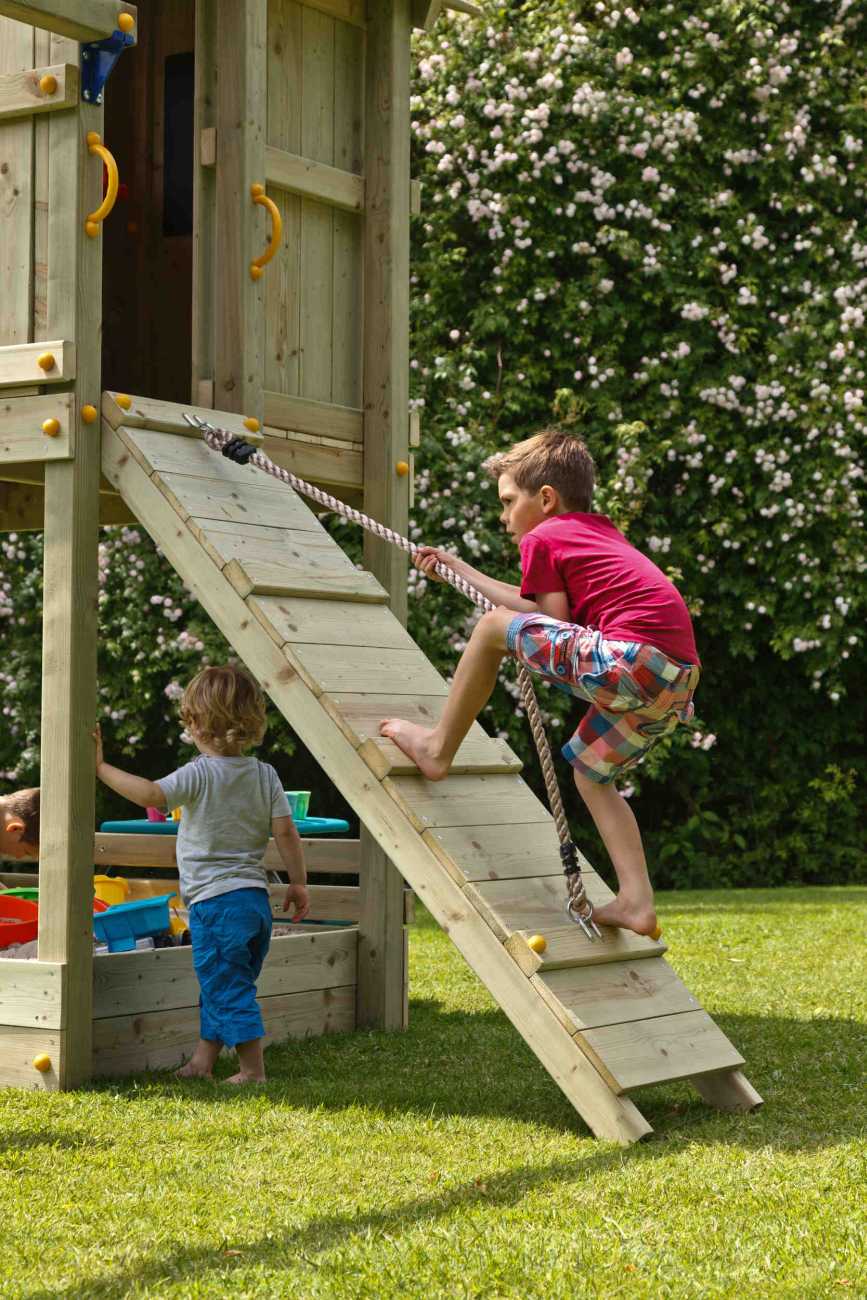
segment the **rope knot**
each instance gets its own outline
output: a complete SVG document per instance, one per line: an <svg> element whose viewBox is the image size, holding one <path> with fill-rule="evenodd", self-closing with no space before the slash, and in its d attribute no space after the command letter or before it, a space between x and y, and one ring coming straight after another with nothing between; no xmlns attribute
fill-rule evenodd
<svg viewBox="0 0 867 1300"><path fill-rule="evenodd" d="M560 843L559 850L561 859L564 869L564 873L568 876L574 875L580 873L580 867L578 862L576 845L570 840Z"/></svg>
<svg viewBox="0 0 867 1300"><path fill-rule="evenodd" d="M234 462L243 465L247 464L251 457L256 454L257 448L238 436L230 439L222 448L222 455Z"/></svg>

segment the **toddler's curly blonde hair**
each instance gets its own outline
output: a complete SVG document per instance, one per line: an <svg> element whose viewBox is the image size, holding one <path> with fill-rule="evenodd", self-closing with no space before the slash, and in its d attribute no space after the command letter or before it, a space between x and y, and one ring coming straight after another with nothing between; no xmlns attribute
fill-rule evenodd
<svg viewBox="0 0 867 1300"><path fill-rule="evenodd" d="M247 673L233 665L206 668L199 672L186 687L179 707L180 717L185 725L198 739L221 755L234 756L261 742L267 726L265 699L261 690Z"/></svg>

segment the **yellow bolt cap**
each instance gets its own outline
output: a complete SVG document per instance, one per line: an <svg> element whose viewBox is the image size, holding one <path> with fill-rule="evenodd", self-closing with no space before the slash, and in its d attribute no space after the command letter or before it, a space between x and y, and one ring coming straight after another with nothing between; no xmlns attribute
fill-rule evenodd
<svg viewBox="0 0 867 1300"><path fill-rule="evenodd" d="M543 953L547 947L547 942L543 935L537 934L533 934L527 941L529 947L535 952L539 954Z"/></svg>
<svg viewBox="0 0 867 1300"><path fill-rule="evenodd" d="M54 355L49 352L39 355L37 362L38 366L44 371L47 372L53 369L56 363Z"/></svg>
<svg viewBox="0 0 867 1300"><path fill-rule="evenodd" d="M51 1068L51 1059L49 1055L44 1053L38 1055L34 1058L32 1063L34 1068L38 1071L42 1073L48 1072Z"/></svg>
<svg viewBox="0 0 867 1300"><path fill-rule="evenodd" d="M54 417L45 420L42 424L42 430L45 435L51 437L56 437L60 431L60 422Z"/></svg>
<svg viewBox="0 0 867 1300"><path fill-rule="evenodd" d="M255 433L259 431L260 427L260 421L255 417L246 417L243 421L244 427L249 431Z"/></svg>
<svg viewBox="0 0 867 1300"><path fill-rule="evenodd" d="M85 221L85 230L88 237L95 238L99 232L99 223L91 221Z"/></svg>
<svg viewBox="0 0 867 1300"><path fill-rule="evenodd" d="M84 404L81 409L81 417L85 424L92 424L97 418L97 409L91 404Z"/></svg>
<svg viewBox="0 0 867 1300"><path fill-rule="evenodd" d="M662 932L661 927L657 925L654 930L649 936L653 941L657 941L661 938Z"/></svg>
<svg viewBox="0 0 867 1300"><path fill-rule="evenodd" d="M263 273L261 267L255 264L251 264L250 271L251 277L254 281L260 279Z"/></svg>
<svg viewBox="0 0 867 1300"><path fill-rule="evenodd" d="M115 393L115 400L118 406L125 410L129 410L133 401L129 395L121 393Z"/></svg>
<svg viewBox="0 0 867 1300"><path fill-rule="evenodd" d="M398 461L395 467L397 475L403 477L408 475L410 467L407 461Z"/></svg>
<svg viewBox="0 0 867 1300"><path fill-rule="evenodd" d="M101 143L101 137L99 133L95 131L89 131L86 136L86 142L90 148Z"/></svg>
<svg viewBox="0 0 867 1300"><path fill-rule="evenodd" d="M265 186L260 183L255 183L251 185L251 197L255 198L265 194Z"/></svg>
<svg viewBox="0 0 867 1300"><path fill-rule="evenodd" d="M39 79L39 87L43 94L51 96L56 92L58 84L56 77L52 74L46 73Z"/></svg>
<svg viewBox="0 0 867 1300"><path fill-rule="evenodd" d="M132 14L124 12L119 14L118 19L118 29L125 33L131 32L135 26L135 20Z"/></svg>

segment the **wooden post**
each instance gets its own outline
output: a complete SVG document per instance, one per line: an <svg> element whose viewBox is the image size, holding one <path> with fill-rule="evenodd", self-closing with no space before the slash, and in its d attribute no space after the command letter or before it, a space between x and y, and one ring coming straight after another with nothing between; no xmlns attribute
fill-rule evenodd
<svg viewBox="0 0 867 1300"><path fill-rule="evenodd" d="M215 317L214 366L214 406L263 420L264 296L262 281L251 278L250 262L265 249L270 234L263 209L252 202L251 185L265 182L266 50L267 0L217 0L216 60L219 73L216 82L216 133L215 262L211 268ZM198 85L204 89L208 72L203 68Z"/></svg>
<svg viewBox="0 0 867 1300"><path fill-rule="evenodd" d="M102 163L87 152L87 131L102 131L102 108L82 105L79 111L52 115L50 126L51 189L48 236L49 255L47 317L49 336L75 340L78 344L73 459L46 463L41 770L42 798L40 860L39 960L66 965L66 977L58 1083L71 1088L90 1078L92 1031L92 901L94 797L94 749L91 733L96 719L97 563L100 461L99 424L86 425L77 419L81 404L100 402L101 234L93 239L84 236L85 215L99 206L102 192ZM58 62L77 60L77 49L67 40L53 39L51 52Z"/></svg>
<svg viewBox="0 0 867 1300"><path fill-rule="evenodd" d="M367 513L405 534L408 528L409 476L398 473L398 462L408 463L410 150L409 101L411 15L410 0L371 0L368 8L365 107L364 355L363 360L364 459L364 502ZM406 971L401 877L364 830L362 834L361 899L358 993L358 1021L372 1027L395 1029L405 1027ZM404 623L407 611L407 557L400 550L365 534L364 562L390 593L391 608Z"/></svg>

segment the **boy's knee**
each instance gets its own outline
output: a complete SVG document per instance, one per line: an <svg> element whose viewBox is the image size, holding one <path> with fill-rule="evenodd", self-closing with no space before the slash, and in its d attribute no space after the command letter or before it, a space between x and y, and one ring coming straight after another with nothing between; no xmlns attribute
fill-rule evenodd
<svg viewBox="0 0 867 1300"><path fill-rule="evenodd" d="M506 631L515 613L503 607L499 607L483 614L474 628L473 637L505 651L506 645Z"/></svg>

